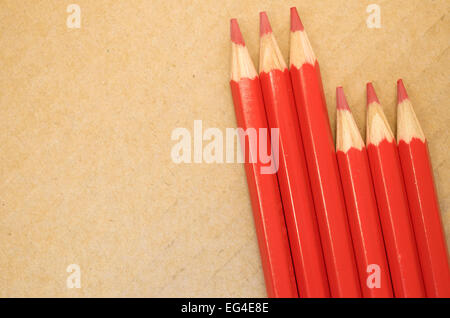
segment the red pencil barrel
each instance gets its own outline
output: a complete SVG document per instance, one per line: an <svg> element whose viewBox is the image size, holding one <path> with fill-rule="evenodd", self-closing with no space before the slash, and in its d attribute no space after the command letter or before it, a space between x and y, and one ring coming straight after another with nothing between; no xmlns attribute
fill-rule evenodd
<svg viewBox="0 0 450 318"><path fill-rule="evenodd" d="M369 143L367 146L368 155L374 183L374 187L379 210L390 270L395 297L425 297L422 275L417 252L416 242L410 218L409 208L405 190L404 182L396 145L394 141L390 142L385 139L377 145Z"/></svg>
<svg viewBox="0 0 450 318"><path fill-rule="evenodd" d="M408 143L403 140L399 141L398 146L406 187L410 208L418 249L427 296L432 297L446 298L450 297L450 273L448 257L448 252L440 216L439 205L437 198L428 151L427 143L417 138L412 138L412 140Z"/></svg>
<svg viewBox="0 0 450 318"><path fill-rule="evenodd" d="M277 179L275 174L261 174L261 169L263 165L259 160L255 163L249 163L246 159L245 168L254 217L267 291L269 297L298 297L297 289L283 211ZM237 82L230 81L238 127L245 129L252 128L268 128L259 80L257 77L253 79L244 78ZM269 144L267 149L271 149Z"/></svg>
<svg viewBox="0 0 450 318"><path fill-rule="evenodd" d="M355 262L353 248L349 230L341 182L337 164L336 155L323 92L318 64L312 65L305 62L299 69L292 65L290 71L303 141L315 207L318 220L325 262L332 297L361 297L358 274Z"/></svg>
<svg viewBox="0 0 450 318"><path fill-rule="evenodd" d="M348 216L358 268L362 292L364 297L369 298L388 298L393 297L392 287L390 277L389 268L387 262L384 242L380 224L377 205L373 188L373 184L366 149L365 147L361 149L351 148L345 152L337 150L337 155L340 173L343 186ZM376 285L378 280L379 285Z"/></svg>
<svg viewBox="0 0 450 318"><path fill-rule="evenodd" d="M279 163L278 177L285 214L290 243L300 297L329 297L329 289L315 211L310 188L310 184L305 159L303 147L292 90L292 86L288 69L283 71L275 69L267 73L261 71L260 79L270 128L279 128Z"/></svg>

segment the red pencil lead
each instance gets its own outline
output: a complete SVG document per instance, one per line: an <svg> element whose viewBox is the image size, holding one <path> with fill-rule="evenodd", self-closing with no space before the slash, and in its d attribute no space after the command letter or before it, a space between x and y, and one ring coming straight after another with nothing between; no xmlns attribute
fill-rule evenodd
<svg viewBox="0 0 450 318"><path fill-rule="evenodd" d="M403 100L408 99L409 99L408 95L404 86L402 79L399 79L397 82L397 90L398 104L400 104Z"/></svg>
<svg viewBox="0 0 450 318"><path fill-rule="evenodd" d="M368 82L367 85L367 105L368 107L371 103L375 102L379 104L379 101L376 94L373 86L371 82Z"/></svg>
<svg viewBox="0 0 450 318"><path fill-rule="evenodd" d="M272 33L272 29L268 18L266 12L262 11L264 12L260 12L260 36L262 36L265 34Z"/></svg>
<svg viewBox="0 0 450 318"><path fill-rule="evenodd" d="M298 14L296 7L292 7L290 10L291 14L291 30L292 32L299 31L303 31L304 29L304 27Z"/></svg>
<svg viewBox="0 0 450 318"><path fill-rule="evenodd" d="M343 88L340 86L336 88L336 105L337 109L346 110L350 111L344 92Z"/></svg>
<svg viewBox="0 0 450 318"><path fill-rule="evenodd" d="M235 43L240 45L245 46L245 43L243 38L238 24L237 19L231 19L230 22L230 31L231 41Z"/></svg>

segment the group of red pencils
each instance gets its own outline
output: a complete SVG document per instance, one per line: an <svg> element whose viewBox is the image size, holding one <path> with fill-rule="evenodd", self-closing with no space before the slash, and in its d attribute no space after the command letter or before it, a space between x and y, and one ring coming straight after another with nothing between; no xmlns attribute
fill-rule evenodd
<svg viewBox="0 0 450 318"><path fill-rule="evenodd" d="M277 297L450 297L450 274L447 250L426 141L402 82L398 80L398 108L397 143L389 126L371 83L367 83L367 136L365 144L356 125L341 87L336 89L337 109L336 149L332 136L318 63L296 9L291 8L290 63L289 69L280 51L265 11L260 14L260 56L259 75L255 70L236 20L231 20L232 57L230 82L238 126L244 129L278 128L278 169L276 174L263 174L260 169L264 164L259 160L245 163L245 167L254 216L268 296Z"/></svg>

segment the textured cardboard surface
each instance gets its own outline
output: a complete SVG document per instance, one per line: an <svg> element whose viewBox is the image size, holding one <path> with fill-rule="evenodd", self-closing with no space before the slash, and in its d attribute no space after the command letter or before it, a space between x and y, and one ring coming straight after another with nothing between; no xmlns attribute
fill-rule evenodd
<svg viewBox="0 0 450 318"><path fill-rule="evenodd" d="M449 2L445 0L419 0L377 1L381 8L381 29L368 29L366 7L375 1L348 0L300 1L100 1L26 1L0 0L0 296L219 296L266 296L243 167L238 164L173 164L170 155L172 130L178 126L192 129L194 119L203 119L203 127L235 127L235 117L229 89L229 18L237 17L254 61L258 66L258 11L267 11L283 54L288 58L289 6L297 6L321 66L330 118L334 130L335 86L343 85L357 123L364 135L365 103L365 82L372 79L390 124L395 129L396 79L402 76L429 143L447 238L450 232L449 113ZM66 7L74 2L81 6L82 29L68 29ZM81 267L81 289L66 288L67 266L74 263Z"/></svg>

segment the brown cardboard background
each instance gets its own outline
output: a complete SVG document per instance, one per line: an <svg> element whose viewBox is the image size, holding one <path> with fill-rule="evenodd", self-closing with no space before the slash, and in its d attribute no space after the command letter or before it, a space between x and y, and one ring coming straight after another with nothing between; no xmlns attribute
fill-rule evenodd
<svg viewBox="0 0 450 318"><path fill-rule="evenodd" d="M284 57L288 55L289 7L297 6L321 66L331 123L334 131L334 88L342 84L358 124L364 134L365 81L372 80L391 124L395 127L395 81L402 76L428 139L447 238L450 233L450 200L448 159L449 85L449 1L442 0L363 1L359 0L287 1L137 1L85 1L26 1L0 0L0 296L233 296L265 296L263 279L243 167L237 164L201 164L175 165L170 159L171 131L178 126L192 129L194 119L203 119L203 127L236 127L229 87L229 18L237 17L256 66L258 61L258 11L267 10ZM381 6L382 29L367 29L365 6L375 2ZM69 3L78 3L82 11L82 29L68 29L66 8ZM73 263L81 266L82 289L66 288L66 267Z"/></svg>

